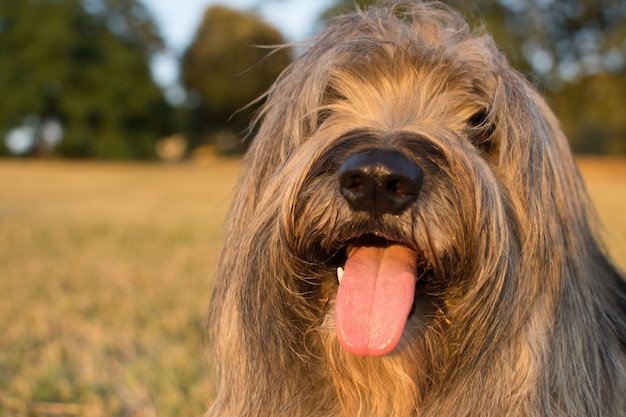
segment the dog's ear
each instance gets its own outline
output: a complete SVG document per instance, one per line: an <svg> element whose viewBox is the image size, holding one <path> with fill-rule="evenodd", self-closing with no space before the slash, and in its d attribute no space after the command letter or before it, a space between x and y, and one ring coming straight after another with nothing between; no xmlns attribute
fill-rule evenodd
<svg viewBox="0 0 626 417"><path fill-rule="evenodd" d="M497 145L497 154L493 161L512 210L516 212L518 218L524 219L526 225L520 233L524 247L531 248L537 253L527 255L536 257L536 263L553 266L558 263L555 252L550 246L566 247L565 256L569 253L581 253L584 249L578 246L591 244L596 240L593 236L597 233L597 217L590 201L567 140L556 117L540 94L526 79L504 62L497 75L492 102L495 124L492 139ZM545 254L551 254L552 259L545 258Z"/></svg>
<svg viewBox="0 0 626 417"><path fill-rule="evenodd" d="M562 178L570 172L576 172L574 161L566 138L560 127L558 120L539 93L523 76L513 69L503 60L502 65L495 78L492 98L493 140L497 142L500 166L508 166L507 170L515 176L524 174L528 178L548 178L554 181L566 181L571 187L573 179Z"/></svg>
<svg viewBox="0 0 626 417"><path fill-rule="evenodd" d="M251 131L255 131L250 148L244 160L246 180L254 183L251 189L257 190L256 197L250 200L250 204L254 206L259 193L266 186L267 182L275 172L306 139L318 126L318 113L311 110L319 108L326 82L322 74L311 73L311 68L316 68L305 61L311 60L306 54L294 61L286 68L266 94L264 103L253 119Z"/></svg>

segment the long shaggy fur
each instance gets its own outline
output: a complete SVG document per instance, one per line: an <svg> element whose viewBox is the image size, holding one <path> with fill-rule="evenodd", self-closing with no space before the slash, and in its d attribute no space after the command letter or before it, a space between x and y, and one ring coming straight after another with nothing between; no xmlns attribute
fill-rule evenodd
<svg viewBox="0 0 626 417"><path fill-rule="evenodd" d="M405 417L480 416L618 417L626 414L626 284L599 244L596 217L562 131L543 99L506 61L489 36L471 33L462 17L443 6L404 1L333 19L272 86L258 120L256 137L245 160L226 231L209 318L209 330L215 355L218 394L207 416ZM335 334L336 267L345 261L345 244L359 235L374 233L415 248L420 276L413 309L397 348L386 356L358 356L343 349ZM390 148L401 152L422 168L424 178L419 197L406 211L375 220L353 211L340 193L336 173L344 160L361 149Z"/></svg>

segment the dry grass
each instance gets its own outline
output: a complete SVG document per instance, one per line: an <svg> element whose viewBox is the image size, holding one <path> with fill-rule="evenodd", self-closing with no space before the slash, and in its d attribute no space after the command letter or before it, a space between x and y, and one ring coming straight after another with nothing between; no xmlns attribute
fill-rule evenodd
<svg viewBox="0 0 626 417"><path fill-rule="evenodd" d="M578 163L592 199L596 206L603 226L604 238L608 249L613 259L622 270L626 272L626 159L620 158L580 157Z"/></svg>
<svg viewBox="0 0 626 417"><path fill-rule="evenodd" d="M200 416L211 396L210 367L204 347L202 322L210 295L210 284L222 222L231 197L237 165L236 161L219 160L207 165L157 165L0 161L0 275L0 416L50 415L115 416ZM624 251L626 244L626 160L580 159L587 183L610 235L610 248L622 267L626 266Z"/></svg>
<svg viewBox="0 0 626 417"><path fill-rule="evenodd" d="M0 416L23 416L35 410L79 413L86 416L199 416L205 409L210 393L208 360L204 357L203 318L210 295L210 279L220 235L221 225L230 201L237 164L231 161L218 161L209 166L117 165L112 164L0 162L0 228L2 235L0 252ZM44 402L78 404L78 408L64 409Z"/></svg>

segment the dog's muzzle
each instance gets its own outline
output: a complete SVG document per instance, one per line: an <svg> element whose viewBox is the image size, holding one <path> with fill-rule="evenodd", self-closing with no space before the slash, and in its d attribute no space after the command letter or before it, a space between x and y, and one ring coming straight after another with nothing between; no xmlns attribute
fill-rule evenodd
<svg viewBox="0 0 626 417"><path fill-rule="evenodd" d="M417 278L417 252L406 243L390 240L388 236L380 235L377 230L361 230L360 235L353 236L352 243L346 248L346 264L338 270L339 287L336 298L335 318L337 337L342 346L350 352L360 355L383 355L392 351L400 340L414 301ZM349 156L340 168L338 178L341 194L353 211L367 214L374 224L385 215L399 215L416 201L423 182L422 170L400 151L388 149L368 149Z"/></svg>

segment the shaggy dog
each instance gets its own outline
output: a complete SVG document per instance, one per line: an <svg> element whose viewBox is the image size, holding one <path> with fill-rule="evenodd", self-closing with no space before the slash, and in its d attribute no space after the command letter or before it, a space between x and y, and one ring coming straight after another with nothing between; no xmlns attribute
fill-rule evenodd
<svg viewBox="0 0 626 417"><path fill-rule="evenodd" d="M506 61L489 36L471 33L462 18L442 5L404 1L336 18L316 37L310 47L287 68L269 92L256 122L257 134L246 157L227 226L209 318L218 384L216 398L207 416L486 417L626 416L626 284L599 244L596 217L562 131L543 99Z"/></svg>

